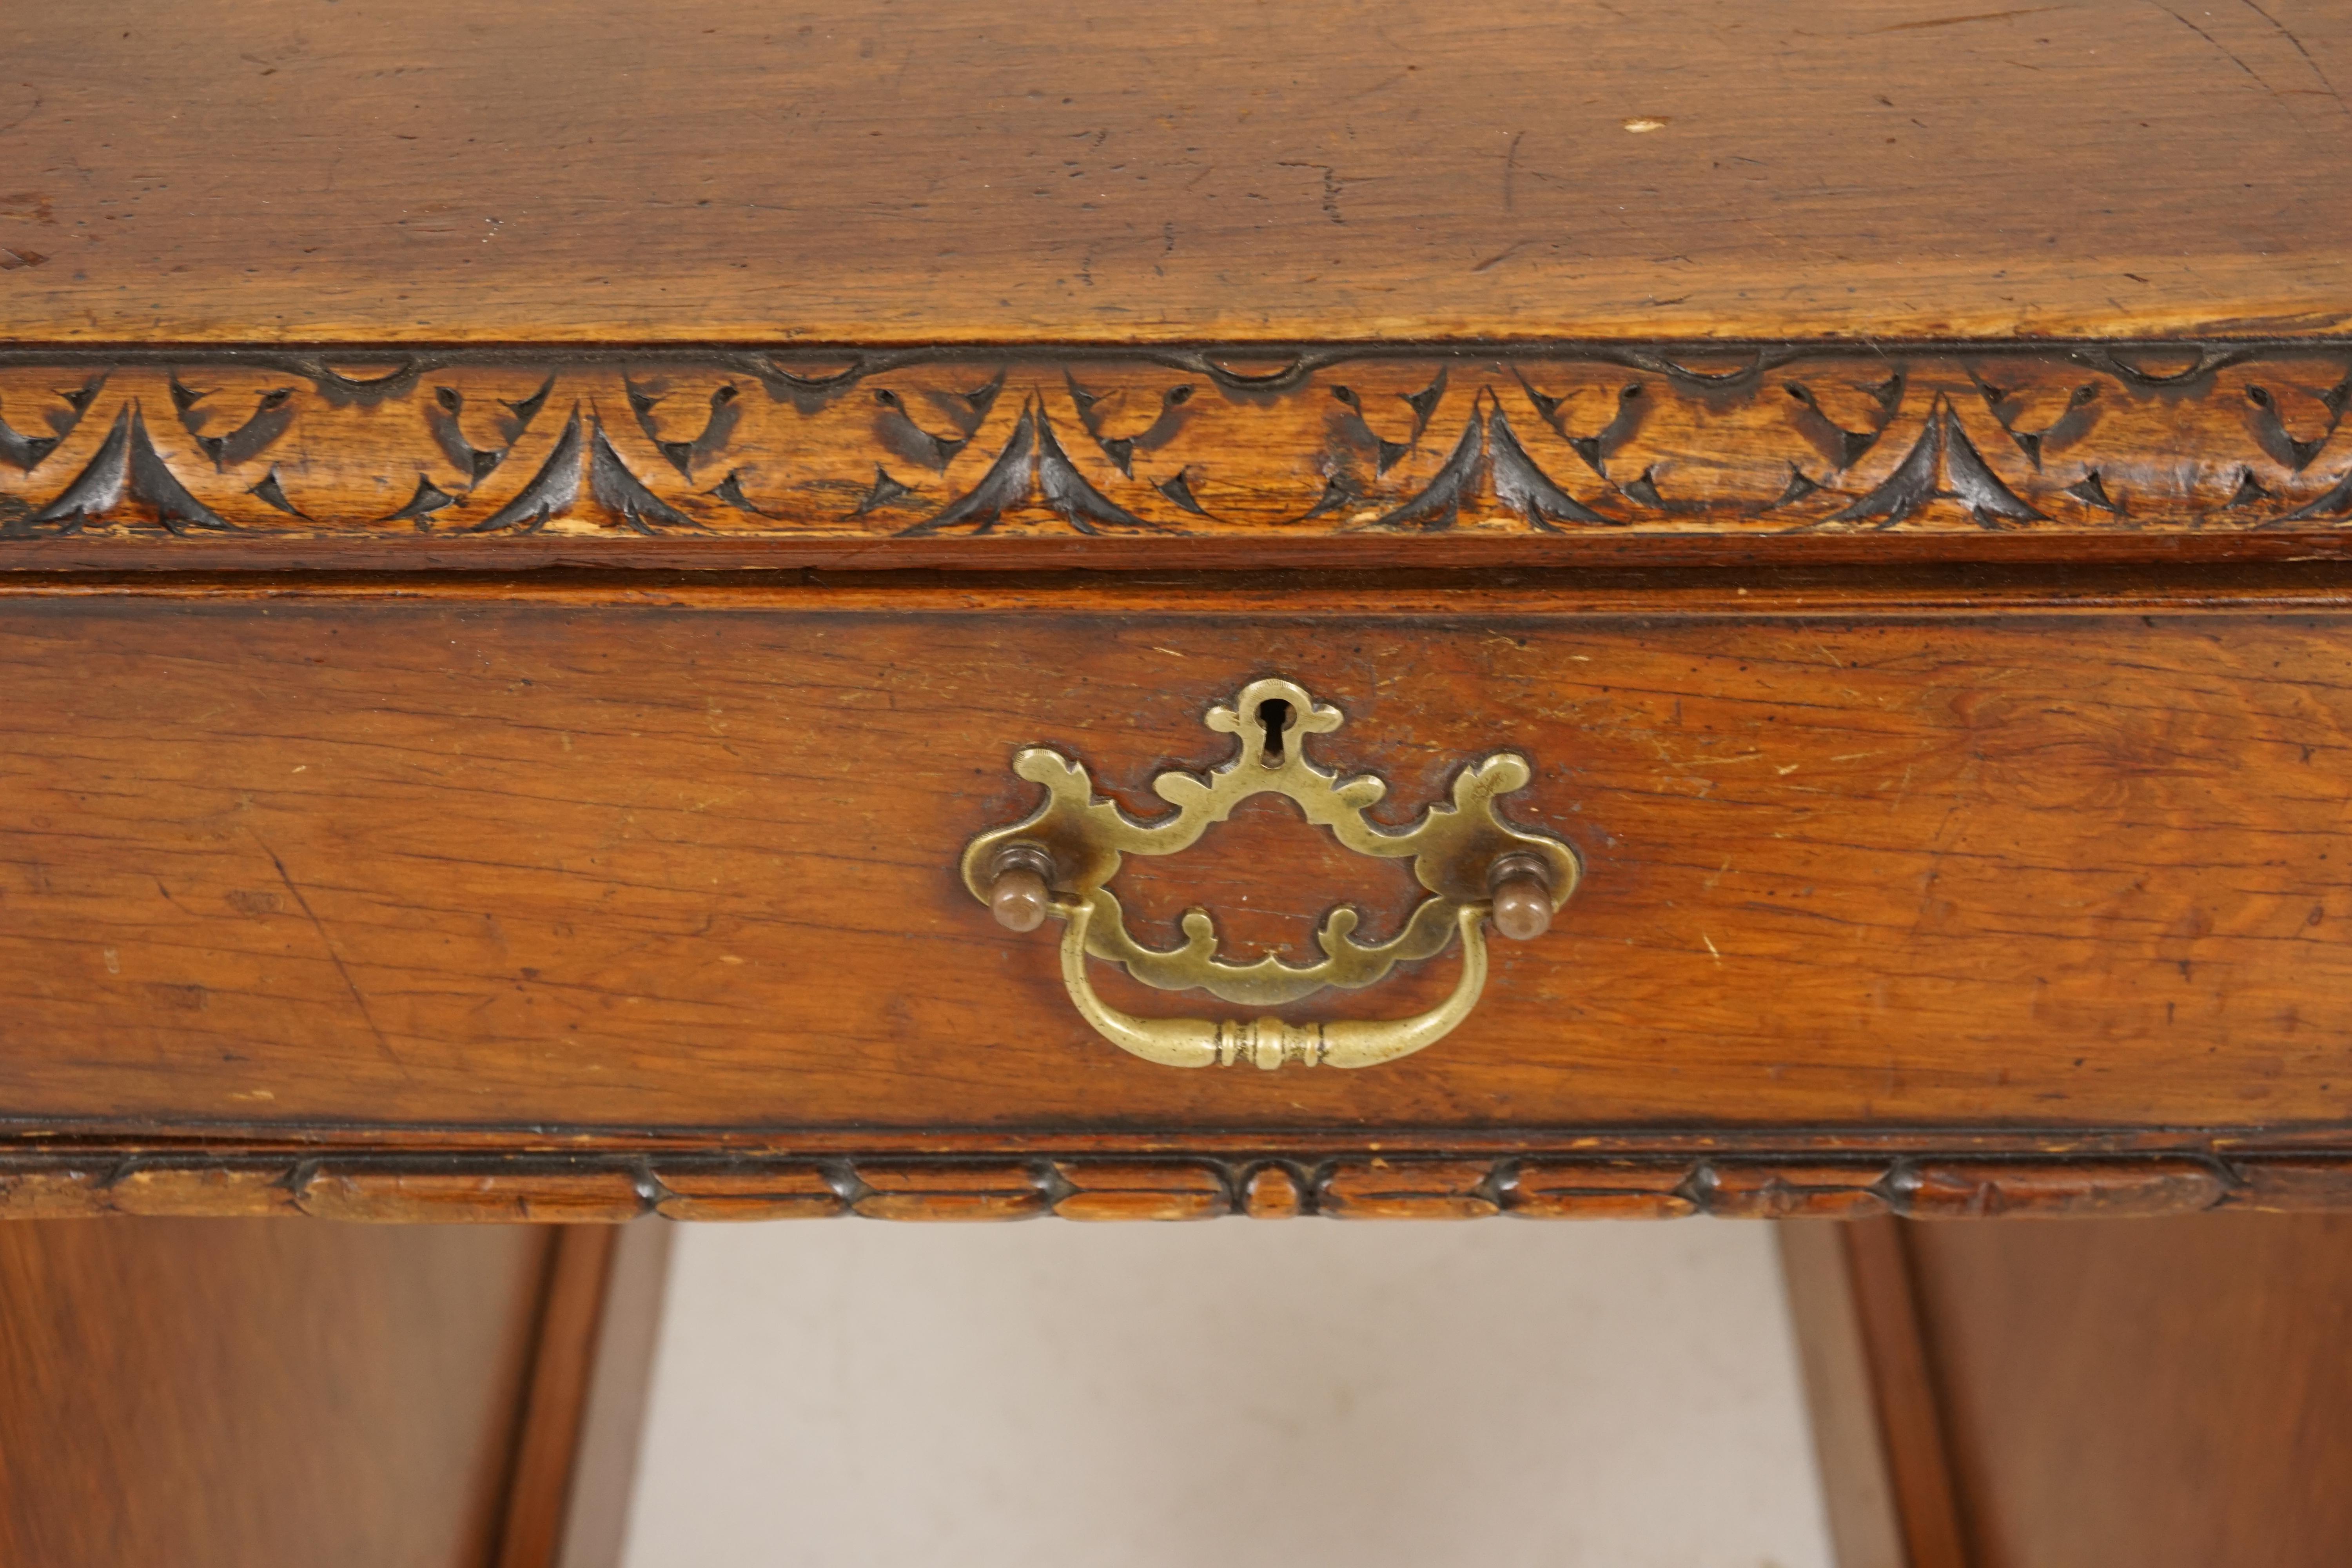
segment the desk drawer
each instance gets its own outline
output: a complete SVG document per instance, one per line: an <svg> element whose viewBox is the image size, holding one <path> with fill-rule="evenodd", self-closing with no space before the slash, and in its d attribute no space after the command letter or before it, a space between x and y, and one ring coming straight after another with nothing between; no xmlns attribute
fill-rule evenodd
<svg viewBox="0 0 2352 1568"><path fill-rule="evenodd" d="M1138 603L1080 592L471 590L446 597L331 590L205 598L128 591L0 599L8 808L0 816L0 1090L17 1149L372 1149L639 1160L651 1148L708 1159L1257 1151L1492 1158L1883 1154L2158 1153L2332 1144L2352 1089L2352 889L2347 882L2352 620L2322 605L1958 608L1545 598ZM1366 1071L1170 1068L1116 1051L1071 1011L1051 933L1000 930L958 878L962 846L1035 804L1013 753L1050 744L1139 814L1153 773L1223 760L1202 712L1273 673L1345 710L1318 760L1385 779L1393 823L1438 800L1465 760L1509 748L1534 773L1506 811L1575 847L1584 876L1547 935L1498 946L1475 1013L1430 1049ZM1139 939L1167 941L1188 903L1217 908L1229 942L1310 950L1315 918L1344 899L1392 928L1412 889L1399 863L1353 858L1265 796L1187 852L1121 873ZM1457 958L1444 953L1381 985L1283 1006L1285 1016L1388 1016L1446 994ZM1140 1013L1201 1009L1103 973L1103 994Z"/></svg>

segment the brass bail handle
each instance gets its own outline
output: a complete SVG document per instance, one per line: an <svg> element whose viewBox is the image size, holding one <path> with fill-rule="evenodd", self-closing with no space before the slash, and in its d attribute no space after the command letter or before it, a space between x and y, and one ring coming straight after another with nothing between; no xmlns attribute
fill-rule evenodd
<svg viewBox="0 0 2352 1568"><path fill-rule="evenodd" d="M1016 754L1015 773L1045 786L1046 799L1023 822L978 836L961 858L965 885L1009 931L1034 931L1049 918L1065 921L1060 967L1075 1009L1101 1036L1132 1055L1167 1066L1376 1066L1438 1042L1470 1016L1488 974L1486 926L1516 942L1542 936L1581 876L1580 858L1560 838L1504 821L1494 802L1528 784L1532 770L1518 753L1495 752L1456 772L1448 804L1433 805L1402 833L1377 826L1365 816L1387 786L1370 774L1343 778L1309 762L1303 738L1339 728L1340 710L1314 700L1300 685L1279 678L1255 681L1204 716L1207 728L1237 737L1234 755L1205 775L1173 770L1153 779L1153 791L1175 809L1140 823L1095 794L1085 767L1054 750L1032 747ZM1325 957L1304 966L1271 955L1243 964L1219 957L1213 919L1203 910L1186 913L1181 945L1163 950L1136 942L1108 885L1126 854L1175 854L1254 795L1281 793L1356 853L1407 860L1428 894L1395 937L1378 944L1357 942L1358 911L1345 905L1328 913L1317 937ZM1433 957L1458 940L1462 967L1453 992L1439 1005L1407 1018L1294 1024L1272 1016L1244 1021L1137 1016L1106 1004L1090 983L1087 959L1118 963L1141 983L1163 989L1202 988L1228 1002L1276 1005L1331 986L1359 987L1382 981L1397 964Z"/></svg>

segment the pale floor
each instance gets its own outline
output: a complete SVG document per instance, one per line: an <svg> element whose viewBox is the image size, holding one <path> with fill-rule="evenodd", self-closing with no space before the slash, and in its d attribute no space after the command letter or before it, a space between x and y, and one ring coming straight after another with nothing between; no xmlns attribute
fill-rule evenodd
<svg viewBox="0 0 2352 1568"><path fill-rule="evenodd" d="M677 1243L626 1568L1830 1568L1800 1380L1769 1226L1738 1222L1386 1224L1223 1221L1187 1225L932 1226L843 1222L684 1227Z"/></svg>

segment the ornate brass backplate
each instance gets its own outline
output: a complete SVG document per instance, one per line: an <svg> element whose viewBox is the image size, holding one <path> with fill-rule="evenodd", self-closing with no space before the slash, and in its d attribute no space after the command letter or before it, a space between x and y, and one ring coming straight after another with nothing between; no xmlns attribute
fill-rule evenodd
<svg viewBox="0 0 2352 1568"><path fill-rule="evenodd" d="M1495 812L1496 800L1528 784L1532 772L1522 755L1502 751L1465 765L1454 778L1450 803L1434 804L1403 831L1381 828L1364 816L1387 793L1384 782L1367 773L1343 778L1308 760L1304 737L1338 731L1344 716L1293 681L1277 678L1255 680L1203 718L1208 729L1236 737L1235 755L1205 775L1171 770L1154 777L1152 791L1176 809L1156 820L1138 821L1096 793L1085 765L1046 747L1017 752L1013 772L1045 787L1045 800L1024 822L982 834L965 848L961 867L967 888L1015 929L1033 927L1047 913L1066 922L1062 965L1074 1004L1094 1027L1125 1049L1171 1066L1301 1063L1355 1068L1391 1060L1435 1042L1469 1014L1487 971L1483 927L1491 915L1509 935L1537 935L1578 884L1581 866L1574 849L1555 837L1509 825ZM1222 959L1213 916L1198 908L1182 917L1183 943L1172 949L1150 948L1132 938L1108 884L1127 854L1162 856L1186 849L1250 797L1279 793L1357 854L1407 860L1428 894L1392 940L1359 943L1360 911L1344 904L1328 913L1317 935L1325 957L1304 966L1270 954L1246 963ZM1294 1025L1270 1018L1241 1023L1133 1017L1101 1002L1085 974L1087 956L1122 964L1134 978L1161 989L1202 988L1230 1003L1276 1006L1333 986L1358 988L1383 980L1398 964L1436 956L1458 935L1465 950L1462 978L1445 1003L1407 1020Z"/></svg>

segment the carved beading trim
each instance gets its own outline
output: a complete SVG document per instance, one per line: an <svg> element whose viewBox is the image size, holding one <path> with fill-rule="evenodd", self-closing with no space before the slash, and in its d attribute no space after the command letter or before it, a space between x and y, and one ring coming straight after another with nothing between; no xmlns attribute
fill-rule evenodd
<svg viewBox="0 0 2352 1568"><path fill-rule="evenodd" d="M2322 531L2352 523L2352 343L1884 347L1555 346L1445 350L885 352L826 355L751 350L619 353L288 351L0 354L0 539L98 533L345 541L559 534L585 542L646 535L757 542L1118 534L1230 539L1390 535Z"/></svg>
<svg viewBox="0 0 2352 1568"><path fill-rule="evenodd" d="M899 1220L1282 1218L1307 1215L1343 1218L1853 1217L1888 1213L1915 1218L2114 1216L2194 1212L2222 1207L2283 1211L2352 1209L2352 1152L2232 1157L2172 1155L2031 1158L1919 1154L1834 1160L1803 1153L1715 1157L1497 1158L1185 1154L987 1160L904 1158L740 1159L635 1154L553 1157L341 1153L324 1156L222 1156L94 1151L0 1157L0 1218L80 1217L105 1215L210 1216L296 1215L379 1222L621 1222L654 1213L677 1220L856 1217Z"/></svg>

